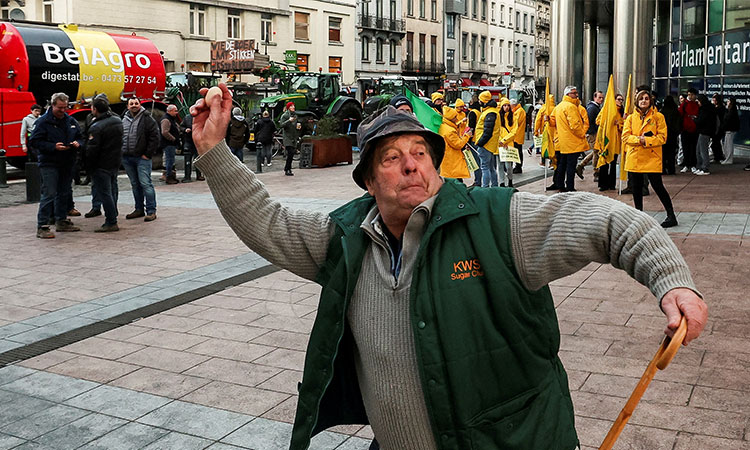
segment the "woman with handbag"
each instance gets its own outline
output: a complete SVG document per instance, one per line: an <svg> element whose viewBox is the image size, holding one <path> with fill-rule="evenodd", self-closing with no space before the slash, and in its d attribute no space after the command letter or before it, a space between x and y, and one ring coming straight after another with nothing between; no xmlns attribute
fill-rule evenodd
<svg viewBox="0 0 750 450"><path fill-rule="evenodd" d="M628 156L625 160L625 170L631 174L633 185L632 191L635 208L643 211L643 188L644 178L647 177L665 209L668 217L660 224L664 228L678 226L670 196L663 184L662 177L662 146L667 142L667 126L664 116L656 109L649 89L639 89L635 98L635 111L626 118L623 126L622 141Z"/></svg>

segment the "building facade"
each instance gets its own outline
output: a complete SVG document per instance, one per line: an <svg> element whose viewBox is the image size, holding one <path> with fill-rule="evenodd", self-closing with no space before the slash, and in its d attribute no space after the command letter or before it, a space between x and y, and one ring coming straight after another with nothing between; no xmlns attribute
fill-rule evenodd
<svg viewBox="0 0 750 450"><path fill-rule="evenodd" d="M360 91L366 91L376 79L385 75L401 74L403 57L403 40L406 33L403 15L403 0L359 0L357 4L357 39L355 63L355 74Z"/></svg>
<svg viewBox="0 0 750 450"><path fill-rule="evenodd" d="M443 47L444 34L442 25L444 0L402 0L405 11L405 24L406 32L402 64L402 74L417 77L419 87L427 95L441 88L445 70Z"/></svg>
<svg viewBox="0 0 750 450"><path fill-rule="evenodd" d="M549 76L549 68L550 54L549 50L550 46L550 0L536 0L536 9L535 45L534 56L536 60L536 81L537 97L543 99L547 81Z"/></svg>
<svg viewBox="0 0 750 450"><path fill-rule="evenodd" d="M356 8L355 0L326 1L322 0L257 0L252 2L196 0L192 2L176 0L54 0L3 0L2 16L54 23L75 23L84 28L123 34L135 33L150 39L162 53L167 71L210 71L210 42L235 39L256 40L256 52L267 54L272 61L283 62L286 50L297 50L299 69L341 72L343 84L354 83L355 70L355 30ZM252 82L257 81L257 77L246 75L241 80Z"/></svg>

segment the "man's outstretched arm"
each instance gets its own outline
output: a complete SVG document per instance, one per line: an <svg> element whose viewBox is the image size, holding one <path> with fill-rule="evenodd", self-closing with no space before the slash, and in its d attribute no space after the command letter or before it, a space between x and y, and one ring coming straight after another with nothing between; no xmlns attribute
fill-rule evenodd
<svg viewBox="0 0 750 450"><path fill-rule="evenodd" d="M700 334L707 322L707 307L699 295L693 281L687 264L670 238L652 217L618 201L602 196L586 193L554 195L550 197L519 192L513 195L511 206L511 229L514 260L522 281L530 290L536 290L552 281L574 273L591 262L608 263L625 271L643 285L647 286L658 299L667 318L667 334L671 335L678 326L682 315L687 316L688 332L684 342L688 343Z"/></svg>
<svg viewBox="0 0 750 450"><path fill-rule="evenodd" d="M248 247L273 263L308 279L314 279L325 258L328 243L335 227L326 214L292 210L271 199L264 186L251 171L232 154L224 140L225 134L231 115L231 95L222 82L222 96L209 99L209 104L202 98L190 109L193 116L193 139L200 156L194 164L204 173L220 211L231 228Z"/></svg>

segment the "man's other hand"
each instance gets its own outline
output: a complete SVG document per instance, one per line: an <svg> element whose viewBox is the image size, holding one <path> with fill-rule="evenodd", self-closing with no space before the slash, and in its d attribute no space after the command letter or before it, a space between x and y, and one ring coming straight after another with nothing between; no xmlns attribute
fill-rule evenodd
<svg viewBox="0 0 750 450"><path fill-rule="evenodd" d="M232 97L225 83L220 83L219 86L222 92L222 96L211 99L211 104L207 104L204 98L200 98L190 109L190 112L193 117L192 137L199 155L204 154L224 139L226 135L226 131L231 117L232 101ZM200 95L205 96L209 88L201 88Z"/></svg>
<svg viewBox="0 0 750 450"><path fill-rule="evenodd" d="M707 306L703 300L691 289L683 288L675 288L666 293L662 299L661 304L663 310L666 315L668 323L665 332L671 338L679 326L683 314L687 320L687 333L683 343L686 345L701 334L707 322L708 314Z"/></svg>

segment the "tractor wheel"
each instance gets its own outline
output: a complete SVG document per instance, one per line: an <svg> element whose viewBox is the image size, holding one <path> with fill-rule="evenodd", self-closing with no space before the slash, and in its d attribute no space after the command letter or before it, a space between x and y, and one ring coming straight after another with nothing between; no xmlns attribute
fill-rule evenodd
<svg viewBox="0 0 750 450"><path fill-rule="evenodd" d="M350 102L343 105L335 115L341 125L340 133L347 134L356 132L358 126L362 119L362 110Z"/></svg>

